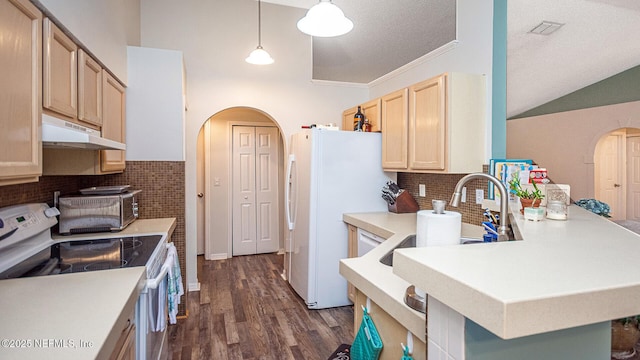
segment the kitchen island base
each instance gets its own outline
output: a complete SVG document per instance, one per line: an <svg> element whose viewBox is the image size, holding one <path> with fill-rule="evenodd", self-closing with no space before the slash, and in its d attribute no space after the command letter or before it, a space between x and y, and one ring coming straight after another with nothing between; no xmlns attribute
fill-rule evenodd
<svg viewBox="0 0 640 360"><path fill-rule="evenodd" d="M378 360L396 360L402 357L402 352L401 343L407 346L407 334L408 330L373 301L370 301L370 305L369 314L373 321L379 333L383 343L383 348ZM356 289L356 300L354 304L354 335L358 332L363 315L362 306L366 306L367 302L367 296L362 292ZM413 348L412 357L416 360L426 360L427 356L426 343L413 335Z"/></svg>
<svg viewBox="0 0 640 360"><path fill-rule="evenodd" d="M507 340L502 339L469 319L465 320L465 330L466 360L537 360L541 359L550 360L566 360L570 359L591 360L610 360L611 322L609 321L513 339Z"/></svg>

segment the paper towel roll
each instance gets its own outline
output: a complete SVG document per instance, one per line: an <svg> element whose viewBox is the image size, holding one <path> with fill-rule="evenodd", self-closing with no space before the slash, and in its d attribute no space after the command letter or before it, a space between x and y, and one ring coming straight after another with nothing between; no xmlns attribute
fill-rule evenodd
<svg viewBox="0 0 640 360"><path fill-rule="evenodd" d="M417 212L416 247L449 245L460 244L461 232L461 213L448 211L441 214L434 213L432 210L422 210Z"/></svg>

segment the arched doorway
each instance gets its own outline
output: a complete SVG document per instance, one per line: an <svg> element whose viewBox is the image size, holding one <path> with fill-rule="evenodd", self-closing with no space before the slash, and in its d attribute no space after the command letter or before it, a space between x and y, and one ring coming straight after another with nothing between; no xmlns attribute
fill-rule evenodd
<svg viewBox="0 0 640 360"><path fill-rule="evenodd" d="M197 160L198 224L198 254L204 254L206 259L224 259L236 255L278 251L284 247L283 234L283 206L281 192L284 175L284 143L282 133L276 121L267 114L257 109L246 107L234 107L218 112L207 120L202 127L199 135ZM250 241L254 242L255 251L251 251Z"/></svg>
<svg viewBox="0 0 640 360"><path fill-rule="evenodd" d="M599 140L595 148L594 157L594 190L595 198L609 204L613 221L640 221L640 129L634 128L620 128L603 135Z"/></svg>

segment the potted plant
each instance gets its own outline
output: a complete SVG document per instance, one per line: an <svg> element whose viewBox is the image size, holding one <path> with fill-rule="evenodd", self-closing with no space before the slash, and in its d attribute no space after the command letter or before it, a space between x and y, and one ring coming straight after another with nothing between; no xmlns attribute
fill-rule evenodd
<svg viewBox="0 0 640 360"><path fill-rule="evenodd" d="M614 320L611 323L611 357L615 359L626 359L634 356L636 352L635 347L636 344L640 338L640 315L632 316Z"/></svg>
<svg viewBox="0 0 640 360"><path fill-rule="evenodd" d="M509 191L513 194L519 198L522 206L521 213L525 212L523 209L527 207L539 207L544 196L541 191L537 186L536 182L532 182L533 190L525 189L522 188L518 174L514 174L512 178L509 182Z"/></svg>

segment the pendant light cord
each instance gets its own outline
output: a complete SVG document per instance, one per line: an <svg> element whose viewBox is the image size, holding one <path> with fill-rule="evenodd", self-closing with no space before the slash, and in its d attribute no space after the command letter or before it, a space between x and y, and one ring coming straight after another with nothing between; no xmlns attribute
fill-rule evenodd
<svg viewBox="0 0 640 360"><path fill-rule="evenodd" d="M261 0L258 0L258 47L261 48Z"/></svg>

